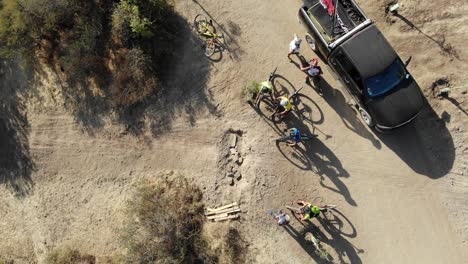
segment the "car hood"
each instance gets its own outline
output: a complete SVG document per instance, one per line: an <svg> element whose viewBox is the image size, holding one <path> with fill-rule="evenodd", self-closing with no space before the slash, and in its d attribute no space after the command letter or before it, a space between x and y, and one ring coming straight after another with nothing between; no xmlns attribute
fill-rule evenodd
<svg viewBox="0 0 468 264"><path fill-rule="evenodd" d="M377 125L390 128L399 126L409 121L418 114L423 106L423 96L418 85L412 77L404 80L396 87L388 93L376 98L372 98L367 102L368 110L373 117Z"/></svg>

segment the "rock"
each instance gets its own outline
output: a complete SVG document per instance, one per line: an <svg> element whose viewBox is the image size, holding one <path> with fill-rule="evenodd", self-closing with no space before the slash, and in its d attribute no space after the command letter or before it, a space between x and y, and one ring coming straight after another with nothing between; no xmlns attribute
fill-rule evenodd
<svg viewBox="0 0 468 264"><path fill-rule="evenodd" d="M233 148L230 148L230 151L231 155L238 155L237 149Z"/></svg>
<svg viewBox="0 0 468 264"><path fill-rule="evenodd" d="M231 172L229 172L225 175L228 177L234 177L235 174Z"/></svg>
<svg viewBox="0 0 468 264"><path fill-rule="evenodd" d="M237 136L234 134L230 134L230 146L231 148L235 148L236 146L237 140Z"/></svg>
<svg viewBox="0 0 468 264"><path fill-rule="evenodd" d="M241 165L243 162L243 158L241 157L239 157L237 161L236 160L237 164Z"/></svg>
<svg viewBox="0 0 468 264"><path fill-rule="evenodd" d="M238 180L240 180L242 176L240 172L238 170L234 175L234 177Z"/></svg>
<svg viewBox="0 0 468 264"><path fill-rule="evenodd" d="M229 178L229 185L232 186L235 184L234 179L235 178Z"/></svg>

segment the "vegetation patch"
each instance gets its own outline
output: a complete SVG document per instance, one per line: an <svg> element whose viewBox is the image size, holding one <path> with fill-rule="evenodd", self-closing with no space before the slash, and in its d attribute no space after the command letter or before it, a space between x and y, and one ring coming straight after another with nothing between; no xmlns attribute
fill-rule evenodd
<svg viewBox="0 0 468 264"><path fill-rule="evenodd" d="M255 99L256 95L258 92L260 88L260 83L259 83L256 81L252 81L245 86L242 94L245 101L248 102L253 102L253 99Z"/></svg>
<svg viewBox="0 0 468 264"><path fill-rule="evenodd" d="M83 254L77 250L66 247L60 247L53 250L48 254L46 258L45 263L50 264L92 264L96 263L96 259L93 255Z"/></svg>
<svg viewBox="0 0 468 264"><path fill-rule="evenodd" d="M126 262L131 263L218 263L218 258L210 252L209 243L202 234L204 217L203 212L202 193L198 188L192 185L183 177L175 176L175 177L159 179L155 181L145 181L141 183L127 207L127 214L128 218L125 227L122 231L122 239L124 246L127 250L127 257Z"/></svg>

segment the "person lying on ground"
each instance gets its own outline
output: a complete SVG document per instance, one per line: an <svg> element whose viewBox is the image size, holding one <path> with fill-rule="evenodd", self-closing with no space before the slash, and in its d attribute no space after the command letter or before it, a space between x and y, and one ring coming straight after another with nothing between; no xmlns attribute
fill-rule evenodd
<svg viewBox="0 0 468 264"><path fill-rule="evenodd" d="M299 213L301 217L301 221L306 221L318 216L320 212L320 207L316 206L302 200L298 200L299 201L297 203L301 206L299 210Z"/></svg>
<svg viewBox="0 0 468 264"><path fill-rule="evenodd" d="M274 98L273 97L273 87L270 81L265 81L261 83L257 92L257 95L255 101L255 103L257 106L259 102L262 94L268 94L273 102Z"/></svg>
<svg viewBox="0 0 468 264"><path fill-rule="evenodd" d="M288 56L289 62L292 62L291 55L294 54L298 55L299 53L300 47L302 40L296 35L298 34L294 34L294 39L290 42L289 47L289 52L287 56Z"/></svg>
<svg viewBox="0 0 468 264"><path fill-rule="evenodd" d="M274 215L274 219L277 220L277 224L280 226L286 225L289 224L290 220L290 216L284 213L280 210Z"/></svg>
<svg viewBox="0 0 468 264"><path fill-rule="evenodd" d="M281 117L279 118L284 118L286 114L290 112L292 108L292 104L290 101L290 99L284 96L280 96L275 99L276 102L278 102L278 106L277 107L272 115L272 117L276 114L277 114Z"/></svg>
<svg viewBox="0 0 468 264"><path fill-rule="evenodd" d="M323 74L323 73L320 66L318 66L318 60L315 58L306 63L304 61L301 65L300 69L306 73L306 79L305 83L308 84L310 84L310 79L312 78L320 75Z"/></svg>
<svg viewBox="0 0 468 264"><path fill-rule="evenodd" d="M288 145L292 147L296 146L299 141L300 143L301 138L301 134L299 130L296 128L292 128L289 130L290 136L291 141L292 139L292 143L288 143Z"/></svg>

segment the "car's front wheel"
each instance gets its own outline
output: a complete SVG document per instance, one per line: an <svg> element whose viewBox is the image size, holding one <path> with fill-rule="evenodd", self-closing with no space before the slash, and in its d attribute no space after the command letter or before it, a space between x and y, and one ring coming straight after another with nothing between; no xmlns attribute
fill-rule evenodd
<svg viewBox="0 0 468 264"><path fill-rule="evenodd" d="M359 108L360 115L365 124L370 127L374 127L374 125L375 125L373 120L369 113L362 108Z"/></svg>
<svg viewBox="0 0 468 264"><path fill-rule="evenodd" d="M317 52L317 47L315 41L312 36L308 33L305 34L305 39L310 48L315 52Z"/></svg>

